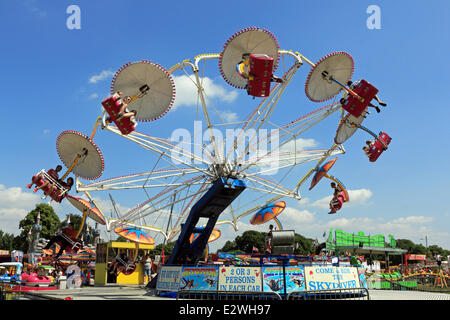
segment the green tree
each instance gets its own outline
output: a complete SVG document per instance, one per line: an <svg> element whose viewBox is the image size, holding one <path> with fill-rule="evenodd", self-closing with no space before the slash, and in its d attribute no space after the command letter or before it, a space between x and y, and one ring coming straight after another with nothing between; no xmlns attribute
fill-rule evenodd
<svg viewBox="0 0 450 320"><path fill-rule="evenodd" d="M253 248L254 247L258 248L259 252L264 252L265 237L266 233L252 230L250 231L245 231L242 235L238 236L232 241L227 241L224 246L220 249L218 251L230 253L251 253ZM437 254L441 255L442 260L446 260L450 254L450 251L442 248L436 245L431 245L427 248L421 244L416 244L410 240L406 239L398 239L396 242L396 247L407 250L411 254L428 254L429 259L433 257ZM294 253L300 255L307 255L314 254L315 252L314 240L303 236L299 234L295 234L295 248ZM397 264L401 263L401 256L393 256L391 257ZM373 255L374 259L382 260L385 257L381 255Z"/></svg>
<svg viewBox="0 0 450 320"><path fill-rule="evenodd" d="M176 241L172 242L170 242L166 244L160 244L156 246L154 250L151 251L151 258L154 259L155 255L161 255L162 258L162 252L164 249L164 254L166 262L168 258L171 254L176 243Z"/></svg>
<svg viewBox="0 0 450 320"><path fill-rule="evenodd" d="M117 239L113 240L116 242L131 242L131 241L121 236L118 236Z"/></svg>
<svg viewBox="0 0 450 320"><path fill-rule="evenodd" d="M236 244L236 248L237 250L241 250L246 253L252 253L253 249L253 247L256 247L259 251L260 252L264 252L265 242L265 238L266 234L264 232L260 232L252 230L248 231L245 231L241 236L237 236L234 241Z"/></svg>
<svg viewBox="0 0 450 320"><path fill-rule="evenodd" d="M20 234L14 239L14 248L22 251L27 252L29 243L28 237L28 233L32 227L36 222L38 213L40 213L40 224L42 228L40 235L40 237L44 238L49 239L53 236L60 225L60 220L54 211L52 206L42 203L36 205L36 208L29 212L19 223Z"/></svg>
<svg viewBox="0 0 450 320"><path fill-rule="evenodd" d="M1 230L0 231L0 249L2 250L6 250L10 251L14 250L14 235L12 234L6 233Z"/></svg>
<svg viewBox="0 0 450 320"><path fill-rule="evenodd" d="M409 254L418 254L427 255L428 260L429 259L433 259L436 254L441 255L441 259L445 260L447 259L450 252L436 245L431 245L427 248L422 244L416 244L411 241L412 240L404 239L400 239L398 240L397 241L397 247L407 250Z"/></svg>
<svg viewBox="0 0 450 320"><path fill-rule="evenodd" d="M428 248L429 253L429 257L433 257L433 259L436 255L440 255L442 260L443 259L446 260L447 258L448 252L442 248L436 245L430 245Z"/></svg>
<svg viewBox="0 0 450 320"><path fill-rule="evenodd" d="M233 241L227 241L224 246L220 251L225 252L229 252L233 250L236 250L237 248L236 243Z"/></svg>
<svg viewBox="0 0 450 320"><path fill-rule="evenodd" d="M314 253L314 249L313 246L314 240L312 239L307 238L299 234L295 234L295 239L296 247L294 253L300 255L308 255Z"/></svg>
<svg viewBox="0 0 450 320"><path fill-rule="evenodd" d="M263 253L265 249L265 241L266 233L252 230L248 231L245 231L241 236L237 236L234 241L227 241L222 249L219 250L219 251L231 253L241 251L239 252L252 253L254 247L256 247L260 253ZM310 239L298 234L295 234L295 240L296 248L294 252L295 254L306 255L313 253L314 249L313 246L314 240Z"/></svg>
<svg viewBox="0 0 450 320"><path fill-rule="evenodd" d="M399 248L404 249L408 251L408 253L413 254L426 254L426 249L423 245L414 243L410 240L406 239L399 239L397 240L396 240L398 249Z"/></svg>
<svg viewBox="0 0 450 320"><path fill-rule="evenodd" d="M415 245L412 250L413 252L411 253L420 254L427 254L427 249L424 245L420 244L415 244Z"/></svg>

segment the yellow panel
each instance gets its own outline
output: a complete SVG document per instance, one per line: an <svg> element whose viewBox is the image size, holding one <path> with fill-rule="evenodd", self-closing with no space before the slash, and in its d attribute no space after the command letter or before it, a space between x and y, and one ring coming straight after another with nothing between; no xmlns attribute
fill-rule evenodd
<svg viewBox="0 0 450 320"><path fill-rule="evenodd" d="M134 249L136 246L136 244L132 242L109 242L108 245L108 247L119 248ZM147 245L139 244L139 249L145 249L147 250L154 249L154 245Z"/></svg>
<svg viewBox="0 0 450 320"><path fill-rule="evenodd" d="M95 268L95 276L94 281L95 285L105 285L107 282L107 264L105 263L96 263Z"/></svg>
<svg viewBox="0 0 450 320"><path fill-rule="evenodd" d="M128 275L123 275L125 274L121 273L118 274L116 283L119 284L143 284L144 282L144 277L142 265L141 263L137 263L135 271L132 274Z"/></svg>

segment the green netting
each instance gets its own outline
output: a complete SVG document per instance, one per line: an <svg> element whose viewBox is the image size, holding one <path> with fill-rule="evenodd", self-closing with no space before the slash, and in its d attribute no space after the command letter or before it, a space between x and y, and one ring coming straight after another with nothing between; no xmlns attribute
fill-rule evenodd
<svg viewBox="0 0 450 320"><path fill-rule="evenodd" d="M416 288L418 286L417 281L399 281L398 283L404 286L411 288Z"/></svg>
<svg viewBox="0 0 450 320"><path fill-rule="evenodd" d="M385 236L380 234L371 236L372 235L365 235L363 231L359 231L356 233L346 233L339 229L335 229L334 234L335 240L333 241L333 230L331 227L330 231L328 241L337 243L335 245L344 246L350 246L357 247L361 244L366 247L367 246L382 248L388 247ZM396 242L392 235L389 235L389 247L396 247Z"/></svg>

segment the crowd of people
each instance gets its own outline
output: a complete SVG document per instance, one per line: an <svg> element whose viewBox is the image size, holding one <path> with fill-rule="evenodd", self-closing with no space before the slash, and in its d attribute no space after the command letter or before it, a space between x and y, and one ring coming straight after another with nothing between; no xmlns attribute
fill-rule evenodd
<svg viewBox="0 0 450 320"><path fill-rule="evenodd" d="M24 273L28 275L32 275L34 274L41 277L47 277L51 280L50 281L55 283L59 283L60 278L65 275L64 270L62 267L58 266L53 269L50 270L52 271L47 271L46 269L40 268L37 266L25 266L22 274Z"/></svg>

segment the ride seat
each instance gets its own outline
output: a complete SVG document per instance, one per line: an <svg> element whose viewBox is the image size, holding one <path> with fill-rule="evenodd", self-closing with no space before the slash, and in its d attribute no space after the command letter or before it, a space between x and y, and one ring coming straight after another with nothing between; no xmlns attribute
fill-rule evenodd
<svg viewBox="0 0 450 320"><path fill-rule="evenodd" d="M50 184L40 190L43 190L45 196L50 196L53 200L57 202L61 202L64 197L66 196L67 190L53 177L44 170L41 170L39 173L33 176L33 180L36 180L35 184L39 187L43 185L45 181L49 181L51 183ZM56 191L50 192L52 186L56 186L58 190L62 190L63 192L59 196ZM36 181L38 175L41 175L42 178L38 180L37 179Z"/></svg>
<svg viewBox="0 0 450 320"><path fill-rule="evenodd" d="M45 180L42 178L38 180L37 180L37 176L40 174L42 174L42 170L41 172L37 174L32 176L33 181L35 181L37 182L35 182L36 186L40 187L44 184ZM44 193L49 191L50 190L50 186L46 186L48 187L43 188Z"/></svg>
<svg viewBox="0 0 450 320"><path fill-rule="evenodd" d="M74 239L75 236L72 231L72 234L68 234L64 232L61 232L57 234L59 234L64 238L65 238L68 243L64 243L61 241L56 241L56 242L61 248L64 244L64 246L63 250L68 254L73 254L78 252L83 247L81 243Z"/></svg>
<svg viewBox="0 0 450 320"><path fill-rule="evenodd" d="M249 78L247 86L247 94L257 97L265 97L269 95L270 91L273 68L274 59L264 54L250 54L249 73Z"/></svg>
<svg viewBox="0 0 450 320"><path fill-rule="evenodd" d="M133 273L136 269L136 264L134 263L127 266L119 265L117 268L119 272L123 273L125 275L129 275Z"/></svg>
<svg viewBox="0 0 450 320"><path fill-rule="evenodd" d="M342 104L343 109L347 111L355 117L359 117L369 104L370 102L375 96L378 92L378 89L373 86L368 82L362 78L355 86L352 90L360 97L364 99L362 103L359 98L351 94L349 94L343 99Z"/></svg>
<svg viewBox="0 0 450 320"><path fill-rule="evenodd" d="M68 245L62 250L64 250L66 254L74 254L78 253L79 249L80 248L74 247L76 248L72 248L72 246Z"/></svg>
<svg viewBox="0 0 450 320"><path fill-rule="evenodd" d="M338 194L337 201L331 203L332 206L331 211L333 213L334 213L341 209L345 199L346 198L345 195L344 191L342 191Z"/></svg>
<svg viewBox="0 0 450 320"><path fill-rule="evenodd" d="M369 156L369 161L371 162L375 162L384 151L389 144L391 142L392 138L384 132L380 132L380 133L377 140L375 140L374 144L370 147L368 152ZM386 145L384 146L379 140L384 141L382 142Z"/></svg>
<svg viewBox="0 0 450 320"><path fill-rule="evenodd" d="M117 121L118 116L122 103L118 97L112 96L102 101L102 105L108 114L110 119L114 122L123 135L126 135L130 133L135 130L135 126L130 118L122 118Z"/></svg>
<svg viewBox="0 0 450 320"><path fill-rule="evenodd" d="M64 199L67 194L67 190L64 188L63 192L61 194L57 194L57 192L55 191L48 195L53 199L51 200L53 200L59 203L61 203L62 199Z"/></svg>

